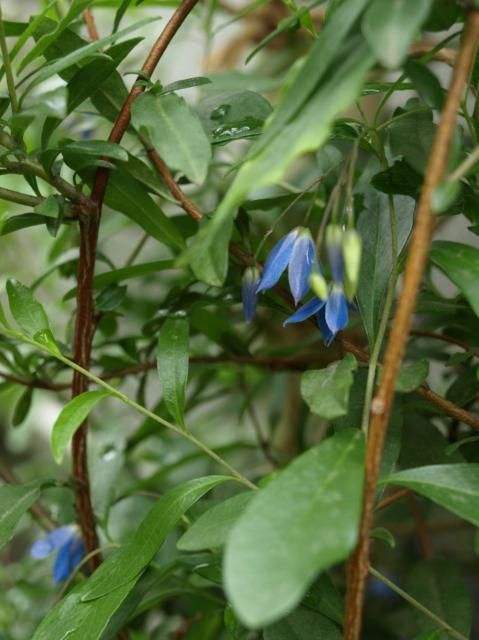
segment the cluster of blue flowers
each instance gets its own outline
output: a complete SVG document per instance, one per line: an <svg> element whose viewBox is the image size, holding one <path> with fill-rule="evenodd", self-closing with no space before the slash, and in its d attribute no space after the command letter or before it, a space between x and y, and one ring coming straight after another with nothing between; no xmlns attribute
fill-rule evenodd
<svg viewBox="0 0 479 640"><path fill-rule="evenodd" d="M56 551L58 552L53 567L53 578L55 583L59 583L69 578L82 559L85 553L84 545L78 533L77 527L73 525L60 527L53 530L44 537L36 541L32 546L30 550L30 556L36 559L43 559L49 556Z"/></svg>
<svg viewBox="0 0 479 640"><path fill-rule="evenodd" d="M314 243L309 231L303 227L296 228L278 242L267 257L262 275L256 267L249 267L244 273L242 285L242 298L245 317L248 322L253 319L256 310L258 294L274 287L287 268L290 289L296 306L305 297L312 288L315 295L285 321L284 325L303 321L315 315L326 345L331 344L337 332L347 326L349 320L348 303L354 293L360 256L360 241L355 231L343 232L339 227L332 225L326 232L326 246L332 281L329 288L324 279L320 263L317 257ZM345 261L345 249L348 245L350 260ZM346 296L345 286L348 290Z"/></svg>

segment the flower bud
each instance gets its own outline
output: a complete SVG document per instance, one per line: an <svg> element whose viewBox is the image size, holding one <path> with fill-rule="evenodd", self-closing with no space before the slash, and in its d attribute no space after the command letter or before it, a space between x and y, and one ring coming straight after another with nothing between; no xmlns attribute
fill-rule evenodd
<svg viewBox="0 0 479 640"><path fill-rule="evenodd" d="M337 284L342 284L344 277L344 265L342 241L343 235L342 229L337 225L329 225L326 230L326 238L325 238L328 257L333 282Z"/></svg>
<svg viewBox="0 0 479 640"><path fill-rule="evenodd" d="M345 280L344 287L348 299L352 300L356 292L359 280L359 276L362 250L362 239L355 229L349 229L343 234L342 245L342 249L344 258L345 270Z"/></svg>
<svg viewBox="0 0 479 640"><path fill-rule="evenodd" d="M248 267L243 274L242 283L242 296L243 308L246 321L250 322L254 317L256 310L258 296L257 291L258 284L260 280L260 271L255 267Z"/></svg>
<svg viewBox="0 0 479 640"><path fill-rule="evenodd" d="M322 300L326 300L328 297L328 286L326 281L322 274L318 272L313 272L309 277L309 284L313 292L316 296Z"/></svg>

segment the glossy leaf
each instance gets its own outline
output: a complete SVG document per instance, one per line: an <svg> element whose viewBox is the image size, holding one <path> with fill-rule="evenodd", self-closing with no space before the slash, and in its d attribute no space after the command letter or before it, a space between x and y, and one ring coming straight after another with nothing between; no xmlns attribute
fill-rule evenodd
<svg viewBox="0 0 479 640"><path fill-rule="evenodd" d="M430 258L434 265L441 269L448 278L458 287L470 304L476 315L479 315L479 289L477 285L477 276L479 268L479 249L474 247L459 243L447 241L437 241L433 243L430 253Z"/></svg>
<svg viewBox="0 0 479 640"><path fill-rule="evenodd" d="M0 487L0 548L4 546L10 540L13 535L18 522L22 516L34 503L40 496L40 483L36 481L31 483L23 485L17 485L5 484Z"/></svg>
<svg viewBox="0 0 479 640"><path fill-rule="evenodd" d="M402 366L399 372L396 380L395 389L397 392L408 393L413 391L424 383L429 373L429 362L425 360L420 360L411 364L407 364Z"/></svg>
<svg viewBox="0 0 479 640"><path fill-rule="evenodd" d="M459 464L439 464L404 470L384 478L381 482L383 483L406 487L430 499L479 527L479 464Z"/></svg>
<svg viewBox="0 0 479 640"><path fill-rule="evenodd" d="M12 315L24 333L31 337L36 341L46 347L53 350L57 349L55 341L52 334L47 316L41 304L35 299L31 290L27 287L16 280L9 279L6 286L10 309Z"/></svg>
<svg viewBox="0 0 479 640"><path fill-rule="evenodd" d="M387 2L380 0L374 0L366 12L362 25L363 32L371 48L379 61L387 68L397 68L407 54L409 46L415 38L419 29L428 16L433 0L394 0Z"/></svg>
<svg viewBox="0 0 479 640"><path fill-rule="evenodd" d="M243 492L224 501L213 507L200 516L184 534L177 543L179 549L185 551L194 551L219 548L223 547L226 543L230 531L253 497L253 492Z"/></svg>
<svg viewBox="0 0 479 640"><path fill-rule="evenodd" d="M32 401L33 393L33 387L26 387L23 391L16 403L14 411L12 418L12 424L14 427L18 426L24 422L27 417L30 410Z"/></svg>
<svg viewBox="0 0 479 640"><path fill-rule="evenodd" d="M353 375L359 365L352 354L348 354L341 360L329 365L323 369L306 371L302 376L301 385L301 393L303 398L312 412L327 419L334 419L346 415L348 408L349 394L353 381Z"/></svg>
<svg viewBox="0 0 479 640"><path fill-rule="evenodd" d="M224 563L225 584L228 595L239 618L249 627L257 628L272 623L285 615L298 604L316 575L346 557L355 544L361 506L364 446L361 432L357 430L344 430L298 457L263 489L257 492L233 528L226 547Z"/></svg>
<svg viewBox="0 0 479 640"><path fill-rule="evenodd" d="M51 446L53 455L57 463L61 462L66 448L69 444L74 434L100 400L110 395L109 391L99 390L87 391L74 398L64 407L54 423L51 435Z"/></svg>
<svg viewBox="0 0 479 640"><path fill-rule="evenodd" d="M135 127L147 135L157 152L170 168L182 172L191 182L202 183L206 176L211 158L211 146L199 119L183 99L175 94L157 95L149 93L141 95L132 105L132 121Z"/></svg>
<svg viewBox="0 0 479 640"><path fill-rule="evenodd" d="M163 543L167 535L187 510L206 493L219 483L231 479L221 476L213 476L192 480L176 487L162 497L143 520L130 542L107 557L95 573L72 590L49 612L34 633L32 640L52 640L52 638L68 638L68 640L99 640L116 612L131 592L144 571Z"/></svg>
<svg viewBox="0 0 479 640"><path fill-rule="evenodd" d="M171 317L166 319L160 331L157 354L157 367L166 408L176 421L185 429L184 417L185 397L188 374L189 352L189 328L187 319Z"/></svg>

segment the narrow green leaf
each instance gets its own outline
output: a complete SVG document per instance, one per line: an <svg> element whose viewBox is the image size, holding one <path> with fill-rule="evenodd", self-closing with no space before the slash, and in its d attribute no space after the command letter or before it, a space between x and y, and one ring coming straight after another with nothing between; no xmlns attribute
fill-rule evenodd
<svg viewBox="0 0 479 640"><path fill-rule="evenodd" d="M71 591L48 613L34 633L32 640L67 640L100 640L113 616L131 592L144 571L160 548L169 533L188 509L207 492L220 483L232 479L224 476L212 476L192 480L174 488L162 497L143 520L130 542L107 557L100 567L87 579Z"/></svg>
<svg viewBox="0 0 479 640"><path fill-rule="evenodd" d="M161 209L149 195L143 185L122 170L118 169L110 174L105 201L108 206L122 213L132 220L157 240L175 250L182 250L185 245L184 240L177 228L174 221L166 216Z"/></svg>
<svg viewBox="0 0 479 640"><path fill-rule="evenodd" d="M173 92L207 84L211 84L211 80L207 77L199 76L183 79L169 84L162 87L158 94L163 95Z"/></svg>
<svg viewBox="0 0 479 640"><path fill-rule="evenodd" d="M389 484L407 487L428 498L479 527L479 464L471 463L458 463L426 466L404 470L389 476L381 480L381 484Z"/></svg>
<svg viewBox="0 0 479 640"><path fill-rule="evenodd" d="M382 527L377 527L372 529L370 534L371 538L382 541L390 547L393 548L397 545L394 537L391 532L387 529Z"/></svg>
<svg viewBox="0 0 479 640"><path fill-rule="evenodd" d="M429 373L429 362L425 360L420 360L411 364L403 365L400 370L396 381L395 388L396 392L408 393L413 391L424 383Z"/></svg>
<svg viewBox="0 0 479 640"><path fill-rule="evenodd" d="M62 460L64 452L71 440L74 434L100 400L110 395L109 391L99 390L94 390L85 392L72 399L62 410L54 423L51 435L51 445L52 451L55 461L59 464Z"/></svg>
<svg viewBox="0 0 479 640"><path fill-rule="evenodd" d="M160 18L150 16L135 23L115 34L110 35L93 42L73 51L65 56L42 67L40 71L36 74L34 79L25 90L23 95L27 94L33 87L54 75L59 74L66 69L75 65L100 50L120 37L126 35Z"/></svg>
<svg viewBox="0 0 479 640"><path fill-rule="evenodd" d="M359 365L353 354L347 354L342 360L332 363L323 369L306 371L303 375L301 381L301 393L303 398L312 412L327 419L334 419L346 415L348 408L349 394L353 381L353 374Z"/></svg>
<svg viewBox="0 0 479 640"><path fill-rule="evenodd" d="M183 99L175 94L157 95L151 93L141 95L132 105L132 122L135 127L146 134L161 157L171 169L181 171L191 182L202 183L206 176L212 155L211 146L197 114L191 109Z"/></svg>
<svg viewBox="0 0 479 640"><path fill-rule="evenodd" d="M475 314L479 316L479 289L478 284L479 262L479 249L460 243L445 241L437 241L433 243L430 253L430 259L459 289L463 294L470 304Z"/></svg>
<svg viewBox="0 0 479 640"><path fill-rule="evenodd" d="M225 545L229 534L232 528L254 495L252 492L243 492L224 501L210 509L200 516L178 541L177 546L180 550L187 551L195 551L220 548Z"/></svg>
<svg viewBox="0 0 479 640"><path fill-rule="evenodd" d="M408 48L416 37L421 26L428 16L431 8L432 0L393 0L389 3L382 0L374 0L365 14L362 24L363 33L379 61L387 68L397 68L407 54Z"/></svg>
<svg viewBox="0 0 479 640"><path fill-rule="evenodd" d="M249 627L258 628L276 621L289 612L298 604L313 580L321 571L344 559L355 545L361 505L364 445L360 430L345 429L297 458L264 488L257 492L233 528L226 546L224 562L225 586L233 607L241 620Z"/></svg>
<svg viewBox="0 0 479 640"><path fill-rule="evenodd" d="M27 417L31 407L33 392L34 391L32 387L27 387L22 393L16 403L14 411L12 418L12 424L14 427L18 426L23 423L26 418Z"/></svg>
<svg viewBox="0 0 479 640"><path fill-rule="evenodd" d="M26 213L17 215L11 216L1 225L0 235L4 236L22 229L40 225L45 225L49 219L45 216L31 213Z"/></svg>
<svg viewBox="0 0 479 640"><path fill-rule="evenodd" d="M4 546L12 537L16 526L21 517L33 504L40 496L40 482L36 481L31 483L23 485L14 485L6 484L0 487L0 548Z"/></svg>
<svg viewBox="0 0 479 640"><path fill-rule="evenodd" d="M166 407L172 417L185 429L184 417L185 397L188 374L189 352L189 328L187 318L167 318L160 331L157 354L157 367Z"/></svg>
<svg viewBox="0 0 479 640"><path fill-rule="evenodd" d="M64 145L61 149L63 154L74 154L80 156L105 157L122 161L128 161L128 153L121 145L109 142L97 140L84 140L82 141L77 141Z"/></svg>

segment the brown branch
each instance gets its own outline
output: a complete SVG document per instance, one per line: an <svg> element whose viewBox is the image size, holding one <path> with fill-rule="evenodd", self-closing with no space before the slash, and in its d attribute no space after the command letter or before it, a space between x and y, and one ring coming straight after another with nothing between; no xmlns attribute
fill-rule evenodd
<svg viewBox="0 0 479 640"><path fill-rule="evenodd" d="M457 113L469 75L479 36L479 11L472 10L467 14L466 23L451 83L435 137L425 176L405 270L403 283L385 353L383 371L371 409L371 416L366 456L364 496L358 543L348 565L344 636L345 640L359 640L362 626L362 611L369 561L369 537L372 524L377 482L382 452L393 400L395 383L407 342L422 276L425 268L432 234L432 221L431 200L434 191L444 176L457 117Z"/></svg>
<svg viewBox="0 0 479 640"><path fill-rule="evenodd" d="M376 512L380 511L386 508L400 500L404 498L413 494L412 490L404 488L402 488L387 496L380 501L377 505L375 509Z"/></svg>
<svg viewBox="0 0 479 640"><path fill-rule="evenodd" d="M90 40L95 41L100 39L99 35L91 10L88 8L83 11L83 17L86 25Z"/></svg>
<svg viewBox="0 0 479 640"><path fill-rule="evenodd" d="M430 53L435 48L436 44L426 40L414 43L409 50L409 56L416 58ZM457 50L450 48L442 48L434 53L432 59L436 61L443 62L451 66L455 65L457 57Z"/></svg>
<svg viewBox="0 0 479 640"><path fill-rule="evenodd" d="M470 346L466 343L460 340L447 335L438 333L437 332L418 330L412 330L409 334L418 337L425 337L438 340L452 344L460 347L466 351L470 351L474 355L479 358L479 353L472 350Z"/></svg>
<svg viewBox="0 0 479 640"><path fill-rule="evenodd" d="M409 498L410 505L415 525L416 532L423 557L426 560L431 560L433 556L432 543L430 534L425 517L418 505L414 495L410 495Z"/></svg>
<svg viewBox="0 0 479 640"><path fill-rule="evenodd" d="M109 176L108 170L100 167L95 176L91 197L95 207L83 211L79 218L80 248L77 276L77 313L74 340L74 361L87 370L90 365L91 349L95 328L94 306L92 293L95 262L102 206ZM99 546L96 532L94 515L91 500L88 470L87 447L87 422L85 421L74 435L72 442L72 473L75 484L75 501L77 514L87 553L92 554ZM141 77L151 75L171 40L198 0L183 0L170 19L148 55L141 71ZM129 124L131 104L144 89L143 85L135 84L121 110L109 136L109 141L119 143ZM75 371L72 383L72 393L74 397L86 391L89 383L85 377ZM102 561L101 554L91 555L90 566L93 571ZM91 24L90 16L85 15L86 22Z"/></svg>

